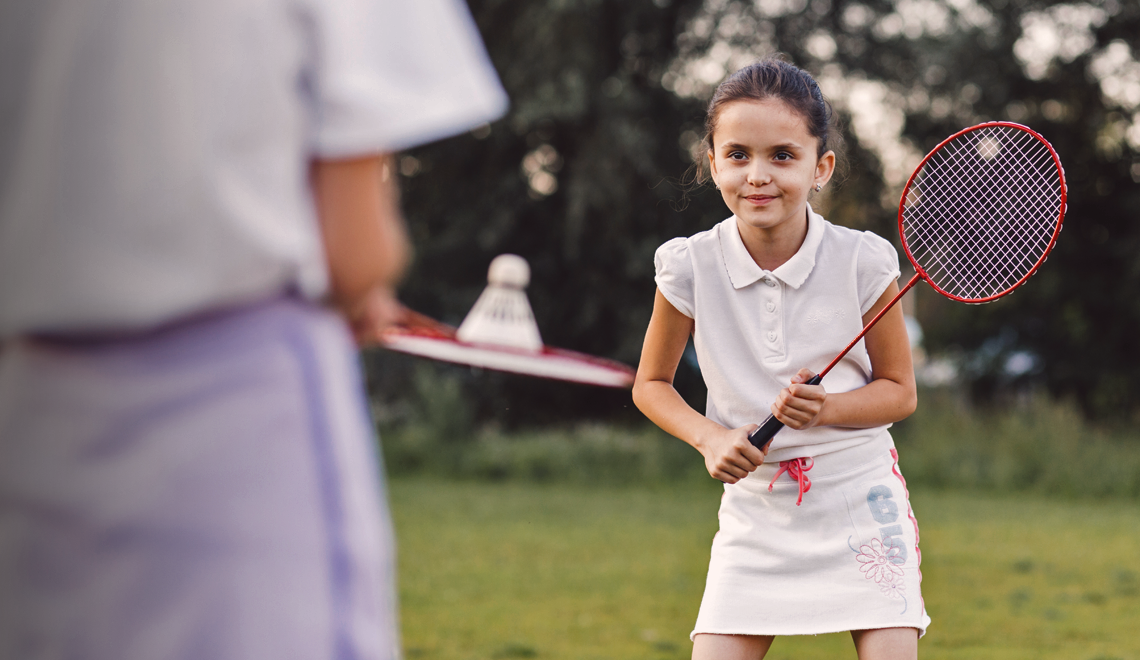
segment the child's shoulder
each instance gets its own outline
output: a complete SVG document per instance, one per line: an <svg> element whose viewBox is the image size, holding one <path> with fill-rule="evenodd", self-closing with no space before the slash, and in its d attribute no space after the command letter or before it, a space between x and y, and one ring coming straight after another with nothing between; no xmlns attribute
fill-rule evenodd
<svg viewBox="0 0 1140 660"><path fill-rule="evenodd" d="M711 264L721 260L721 234L726 230L727 222L735 222L733 217L707 230L689 236L670 239L657 248L654 256L655 278L659 289L674 306L688 316L692 317L693 310L692 299L697 270L706 271Z"/></svg>
<svg viewBox="0 0 1140 660"><path fill-rule="evenodd" d="M836 224L821 218L824 227L823 244L839 250L852 252L856 254L869 256L876 255L897 260L897 253L890 241L875 233L870 231L856 229Z"/></svg>
<svg viewBox="0 0 1140 660"><path fill-rule="evenodd" d="M720 259L720 235L728 221L720 223L709 229L690 236L670 239L657 248L654 258L655 272L655 280L659 291L681 313L691 318L695 318L696 282L696 272L706 271L713 261Z"/></svg>
<svg viewBox="0 0 1140 660"><path fill-rule="evenodd" d="M854 244L858 244L865 241L890 243L885 238L871 231L857 229L833 223L825 219L820 216L825 228L825 237L834 241L847 242Z"/></svg>
<svg viewBox="0 0 1140 660"><path fill-rule="evenodd" d="M657 249L657 253L662 256L687 255L692 251L701 251L718 247L719 245L721 232L725 231L725 227L728 222L735 220L734 216L716 224L710 228L687 237L679 237L668 240Z"/></svg>

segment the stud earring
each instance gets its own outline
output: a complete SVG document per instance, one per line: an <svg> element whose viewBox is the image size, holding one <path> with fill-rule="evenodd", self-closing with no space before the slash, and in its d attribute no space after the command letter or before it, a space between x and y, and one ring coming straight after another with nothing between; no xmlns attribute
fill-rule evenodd
<svg viewBox="0 0 1140 660"><path fill-rule="evenodd" d="M822 185L818 183L817 183L814 188L816 192L820 192L822 188Z"/></svg>

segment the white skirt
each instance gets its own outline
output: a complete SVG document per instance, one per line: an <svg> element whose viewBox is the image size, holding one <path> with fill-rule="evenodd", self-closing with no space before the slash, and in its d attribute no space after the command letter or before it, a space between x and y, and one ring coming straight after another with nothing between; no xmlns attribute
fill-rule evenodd
<svg viewBox="0 0 1140 660"><path fill-rule="evenodd" d="M815 457L811 469L804 472L811 484L797 507L801 486L790 473L780 474L769 493L769 485L781 465L764 465L735 485L726 485L719 513L720 528L713 543L705 592L692 636L703 633L747 635L796 635L894 627L914 627L923 635L930 621L922 601L918 529L889 432L863 445Z"/></svg>

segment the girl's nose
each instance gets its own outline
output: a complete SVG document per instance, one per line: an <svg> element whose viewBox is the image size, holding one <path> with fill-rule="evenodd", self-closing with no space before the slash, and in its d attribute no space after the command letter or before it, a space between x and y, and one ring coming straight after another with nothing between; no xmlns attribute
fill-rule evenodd
<svg viewBox="0 0 1140 660"><path fill-rule="evenodd" d="M767 169L760 164L756 164L748 169L747 176L747 183L757 186L761 186L770 183L772 180L771 176Z"/></svg>

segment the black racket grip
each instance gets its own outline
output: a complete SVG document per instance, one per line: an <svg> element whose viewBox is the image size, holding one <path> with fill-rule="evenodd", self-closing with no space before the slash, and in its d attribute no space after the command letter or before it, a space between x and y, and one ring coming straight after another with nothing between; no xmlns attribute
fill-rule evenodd
<svg viewBox="0 0 1140 660"><path fill-rule="evenodd" d="M757 448L763 450L772 439L776 433L786 426L772 415L769 415L767 419L755 430L748 437L749 441ZM823 377L817 374L804 383L810 385L819 385Z"/></svg>

